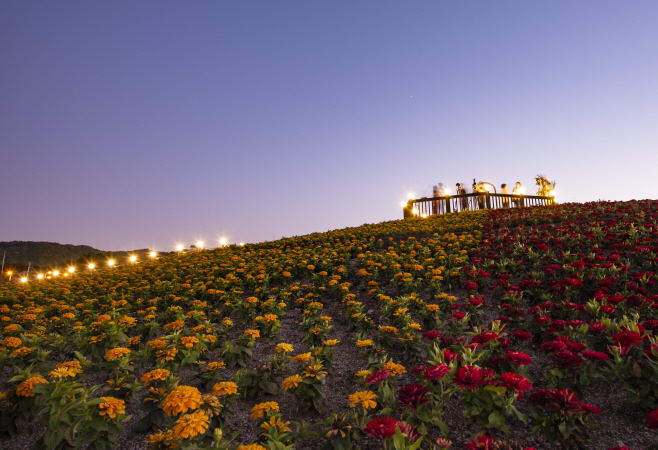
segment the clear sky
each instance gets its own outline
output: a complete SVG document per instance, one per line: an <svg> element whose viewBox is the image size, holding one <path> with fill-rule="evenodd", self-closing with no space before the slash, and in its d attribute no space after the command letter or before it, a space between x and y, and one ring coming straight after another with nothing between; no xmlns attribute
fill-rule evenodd
<svg viewBox="0 0 658 450"><path fill-rule="evenodd" d="M222 235L232 242L252 242L402 218L401 202L410 191L418 197L431 194L431 186L440 181L449 186L475 178L497 184L521 181L531 193L538 172L556 181L559 201L619 200L657 198L658 119L658 1L564 1L167 1L55 2L6 0L0 3L0 240L29 240L91 245L106 251L146 247L170 251L176 243L191 244L200 238L213 247Z"/></svg>

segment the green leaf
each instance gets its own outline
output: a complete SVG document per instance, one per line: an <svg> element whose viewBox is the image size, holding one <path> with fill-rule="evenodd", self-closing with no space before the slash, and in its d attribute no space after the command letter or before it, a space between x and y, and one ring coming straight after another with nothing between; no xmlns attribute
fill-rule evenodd
<svg viewBox="0 0 658 450"><path fill-rule="evenodd" d="M266 392L270 394L275 395L278 393L278 385L275 383L270 381L266 381L264 380L259 383L260 388L262 389Z"/></svg>
<svg viewBox="0 0 658 450"><path fill-rule="evenodd" d="M488 419L488 424L489 424L488 428L492 428L501 429L505 424L505 418L498 411L494 411L489 414Z"/></svg>
<svg viewBox="0 0 658 450"><path fill-rule="evenodd" d="M90 426L95 429L99 431L108 431L108 426L106 422L101 418L97 417L89 423Z"/></svg>

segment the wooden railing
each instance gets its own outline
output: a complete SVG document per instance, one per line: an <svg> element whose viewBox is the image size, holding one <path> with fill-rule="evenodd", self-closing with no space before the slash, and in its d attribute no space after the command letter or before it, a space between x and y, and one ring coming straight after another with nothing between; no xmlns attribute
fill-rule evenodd
<svg viewBox="0 0 658 450"><path fill-rule="evenodd" d="M410 199L403 209L404 218L416 216L426 216L438 214L486 209L516 208L534 206L545 206L555 204L554 197L535 196L489 193L473 193L467 194L439 197L425 197L418 199Z"/></svg>

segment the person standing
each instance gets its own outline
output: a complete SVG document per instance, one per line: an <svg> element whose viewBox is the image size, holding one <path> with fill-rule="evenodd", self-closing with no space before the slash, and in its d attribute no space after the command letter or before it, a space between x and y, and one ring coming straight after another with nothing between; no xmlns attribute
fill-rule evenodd
<svg viewBox="0 0 658 450"><path fill-rule="evenodd" d="M502 200L502 204L503 208L510 208L509 197L503 197ZM501 194L509 195L509 191L506 184L502 184L501 187Z"/></svg>
<svg viewBox="0 0 658 450"><path fill-rule="evenodd" d="M461 211L466 211L469 209L468 206L468 198L463 196L460 200L461 206ZM463 184L459 183L456 184L457 194L460 195L466 195L466 190Z"/></svg>
<svg viewBox="0 0 658 450"><path fill-rule="evenodd" d="M513 190L512 194L515 195L519 196L523 194L523 187L521 183L517 181ZM520 207L522 203L521 199L518 198L514 200L515 204L516 207Z"/></svg>

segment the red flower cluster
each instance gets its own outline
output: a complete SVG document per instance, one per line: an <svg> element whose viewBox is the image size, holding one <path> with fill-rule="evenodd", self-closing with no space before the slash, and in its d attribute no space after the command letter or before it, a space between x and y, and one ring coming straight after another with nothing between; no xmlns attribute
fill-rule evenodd
<svg viewBox="0 0 658 450"><path fill-rule="evenodd" d="M422 338L424 339L433 340L438 338L441 336L441 332L438 330L434 330L430 331L427 331L422 333Z"/></svg>
<svg viewBox="0 0 658 450"><path fill-rule="evenodd" d="M589 360L594 361L606 361L610 359L608 355L604 353L600 352L591 351L587 350L582 353L582 356Z"/></svg>
<svg viewBox="0 0 658 450"><path fill-rule="evenodd" d="M574 413L583 413L588 412L600 415L600 410L594 406L586 403L578 399L576 394L571 392L566 389L554 389L550 390L546 389L542 389L529 395L528 402L533 405L539 405L548 407L548 408L562 411L568 416Z"/></svg>
<svg viewBox="0 0 658 450"><path fill-rule="evenodd" d="M459 386L471 390L478 388L482 379L484 375L483 370L475 366L464 366L458 369L453 378L453 382Z"/></svg>
<svg viewBox="0 0 658 450"><path fill-rule="evenodd" d="M658 409L647 415L645 422L646 426L650 429L658 429Z"/></svg>
<svg viewBox="0 0 658 450"><path fill-rule="evenodd" d="M486 331L484 332L474 336L471 340L472 343L484 344L497 339L500 337L497 333L490 331Z"/></svg>
<svg viewBox="0 0 658 450"><path fill-rule="evenodd" d="M372 420L368 423L364 429L365 432L372 437L380 439L386 439L391 437L395 434L395 430L398 423L395 419L389 418L377 418Z"/></svg>
<svg viewBox="0 0 658 450"><path fill-rule="evenodd" d="M411 406L415 410L419 406L428 402L429 400L427 395L428 389L421 385L417 383L411 383L413 384L407 385L400 389L398 396L399 405L406 406Z"/></svg>

